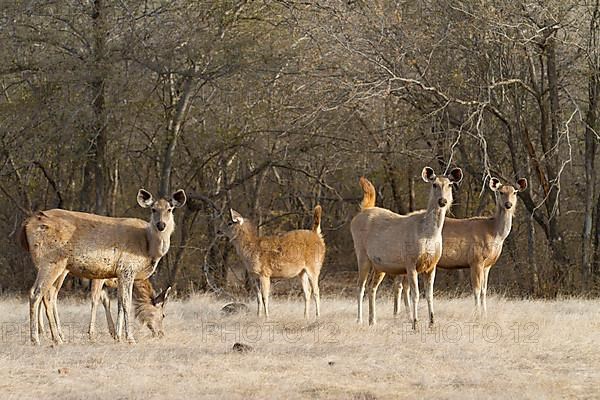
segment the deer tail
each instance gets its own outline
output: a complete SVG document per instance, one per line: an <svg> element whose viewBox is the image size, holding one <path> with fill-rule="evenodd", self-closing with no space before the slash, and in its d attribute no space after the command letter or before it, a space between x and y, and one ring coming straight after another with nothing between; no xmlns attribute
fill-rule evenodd
<svg viewBox="0 0 600 400"><path fill-rule="evenodd" d="M322 212L322 207L318 204L314 209L314 216L312 230L318 234L321 235L321 227L320 227Z"/></svg>
<svg viewBox="0 0 600 400"><path fill-rule="evenodd" d="M373 185L370 181L363 177L360 177L360 184L364 192L363 199L361 203L361 211L366 209L375 207L376 194L375 189Z"/></svg>

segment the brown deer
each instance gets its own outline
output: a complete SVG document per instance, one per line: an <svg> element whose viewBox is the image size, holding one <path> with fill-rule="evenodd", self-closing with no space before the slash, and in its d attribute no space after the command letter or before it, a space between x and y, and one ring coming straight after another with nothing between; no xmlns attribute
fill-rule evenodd
<svg viewBox="0 0 600 400"><path fill-rule="evenodd" d="M149 279L142 280L134 280L132 297L135 315L141 323L149 328L153 336L164 337L163 320L165 316L164 308L172 287L168 287L165 291L156 294L154 289ZM102 301L104 308L107 321L107 325L110 335L115 337L115 328L110 309L110 299L107 293L104 289L104 286L113 287L117 287L117 279L99 279L92 281L91 288L91 296L92 300L90 324L88 332L90 339L94 339L96 334L96 328L95 324L98 301Z"/></svg>
<svg viewBox="0 0 600 400"><path fill-rule="evenodd" d="M358 322L362 324L362 303L367 279L370 271L375 270L369 294L369 324L376 324L375 300L377 288L387 273L394 274L407 273L412 291L413 329L416 329L418 318L417 314L418 298L418 273L424 273L426 282L425 286L430 325L434 323L433 298L433 287L436 265L442 253L442 237L441 233L446 213L452 202L452 185L462 180L462 169L454 168L447 176L437 177L430 166L422 169L422 179L431 184L427 209L414 212L403 216L386 209L375 207L375 188L366 178L360 178L360 184L364 193L360 211L351 221L351 230L359 270L358 287Z"/></svg>
<svg viewBox="0 0 600 400"><path fill-rule="evenodd" d="M438 263L438 268L449 269L461 269L470 268L471 282L477 315L481 317L481 309L483 305L483 316L487 315L487 306L486 301L489 273L491 268L497 261L501 254L504 241L511 231L512 223L517 201L517 193L527 189L527 180L523 178L519 179L515 186L509 185L502 185L497 178L492 178L488 185L495 195L496 210L494 216L463 219L446 218L442 232L443 243L442 248L442 255ZM402 294L403 287L406 288L403 298L410 318L410 312L408 294L410 289L406 284L406 279L402 284L398 276L395 278L394 303L394 316L399 313L399 300Z"/></svg>
<svg viewBox="0 0 600 400"><path fill-rule="evenodd" d="M314 210L314 218L312 230L296 230L273 236L258 236L256 227L248 220L235 211L230 209L230 219L227 223L226 234L236 249L237 253L242 260L250 275L256 279L257 302L258 306L257 315L260 316L261 307L264 307L265 318L269 319L269 304L270 282L271 278L292 278L298 275L301 279L305 302L304 315L308 319L311 291L316 305L316 317L320 316L320 295L318 283L319 276L324 260L326 248L321 232L320 224L322 208L318 204Z"/></svg>
<svg viewBox="0 0 600 400"><path fill-rule="evenodd" d="M169 287L163 292L156 294L152 286L150 280L135 280L133 287L133 304L136 316L140 322L151 330L153 336L164 337L163 325L164 313L164 306L168 298L171 288ZM98 301L102 301L104 308L107 321L107 326L110 334L114 339L115 335L115 328L110 309L110 299L107 293L104 289L104 286L117 288L117 279L112 279L97 279L91 281L91 296L92 302L90 323L88 333L91 340L94 340L96 335L96 328L95 324ZM53 308L59 337L64 341L64 337L62 333L58 318L56 298L54 298ZM44 323L40 312L39 327L39 331L41 335L45 335Z"/></svg>
<svg viewBox="0 0 600 400"><path fill-rule="evenodd" d="M116 218L59 209L54 209L35 213L23 223L20 235L22 246L29 252L38 271L36 280L30 292L30 331L31 339L34 344L39 344L39 325L40 303L43 299L53 340L59 344L62 340L58 332L58 320L54 305L56 292L61 288L57 283L68 271L76 276L91 279L101 279L118 278L118 312L115 337L120 341L124 326L126 338L131 344L135 342L129 323L129 319L134 279L147 279L155 270L160 258L166 254L170 245L170 237L174 229L173 209L184 206L186 199L185 192L181 190L175 191L170 199L155 199L147 190L140 189L137 196L137 203L144 208L151 208L152 212L150 222L132 218Z"/></svg>

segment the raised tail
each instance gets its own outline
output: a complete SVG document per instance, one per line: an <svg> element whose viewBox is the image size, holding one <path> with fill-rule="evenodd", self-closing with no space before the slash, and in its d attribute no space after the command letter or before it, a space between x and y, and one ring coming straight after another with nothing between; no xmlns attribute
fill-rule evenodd
<svg viewBox="0 0 600 400"><path fill-rule="evenodd" d="M314 216L312 230L318 234L321 235L321 227L320 227L322 212L322 207L318 204L314 209Z"/></svg>
<svg viewBox="0 0 600 400"><path fill-rule="evenodd" d="M370 181L363 177L361 177L359 181L364 193L362 202L361 203L361 211L366 209L375 207L376 194L375 189L373 185Z"/></svg>

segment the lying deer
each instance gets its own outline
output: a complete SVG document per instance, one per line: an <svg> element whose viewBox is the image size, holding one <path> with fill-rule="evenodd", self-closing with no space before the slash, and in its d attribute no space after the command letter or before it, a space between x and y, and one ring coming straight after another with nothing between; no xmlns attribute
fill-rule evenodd
<svg viewBox="0 0 600 400"><path fill-rule="evenodd" d="M256 280L257 302L258 306L257 315L260 316L261 307L264 307L265 318L269 319L269 302L270 282L271 278L292 278L298 275L301 279L305 302L304 315L308 319L311 291L316 304L316 316L320 316L320 295L318 283L319 276L324 260L326 247L320 230L321 208L318 204L314 210L314 218L312 230L296 230L273 236L258 236L256 227L248 220L244 218L236 211L230 210L230 219L227 223L226 234L235 247L238 254L248 271Z"/></svg>
<svg viewBox="0 0 600 400"><path fill-rule="evenodd" d="M456 167L446 177L437 177L431 167L425 167L422 171L422 179L431 184L427 209L414 212L403 216L386 209L375 207L376 192L373 186L365 177L359 180L364 193L360 211L351 221L351 231L359 269L358 288L358 322L362 324L362 302L369 272L373 269L375 273L372 282L369 295L369 324L376 324L375 300L377 288L387 273L394 275L406 272L412 291L412 323L415 330L418 320L417 311L419 294L417 277L419 273L425 274L425 288L428 307L430 324L434 324L433 297L433 287L436 265L442 253L442 237L441 233L446 213L452 202L452 185L462 180L462 170Z"/></svg>
<svg viewBox="0 0 600 400"><path fill-rule="evenodd" d="M481 317L481 306L483 306L483 315L487 315L487 308L486 299L489 273L491 268L497 261L501 254L504 241L510 233L517 200L517 192L524 191L527 187L527 180L522 178L517 181L516 186L508 185L502 185L497 178L491 178L489 185L490 189L494 192L496 205L495 215L491 217L477 217L465 219L446 218L442 233L443 240L442 255L438 263L438 268L449 269L459 269L470 268L471 274L471 281L477 314ZM399 277L396 277L394 295L394 316L399 313L399 299L405 286L404 302L410 317L408 293L410 289L405 282L401 283Z"/></svg>
<svg viewBox="0 0 600 400"><path fill-rule="evenodd" d="M170 237L174 229L173 209L184 206L186 199L185 192L181 190L176 191L169 200L161 199L155 200L151 194L144 189L140 189L137 196L137 203L144 208L151 208L152 212L150 222L132 218L113 218L86 213L55 209L38 212L30 217L23 223L19 237L22 245L29 252L38 271L36 280L30 292L30 331L31 341L35 344L39 344L39 331L40 303L43 299L53 340L58 343L62 341L58 331L59 322L55 311L56 295L61 286L57 284L69 272L76 276L91 279L103 279L118 278L118 311L115 338L120 341L124 326L126 338L131 344L135 342L129 323L130 309L134 279L146 279L154 272L159 261L168 251L170 244Z"/></svg>

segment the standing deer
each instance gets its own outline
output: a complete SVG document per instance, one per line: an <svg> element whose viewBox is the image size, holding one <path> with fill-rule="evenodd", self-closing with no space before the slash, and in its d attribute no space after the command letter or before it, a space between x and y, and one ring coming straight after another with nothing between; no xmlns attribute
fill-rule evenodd
<svg viewBox="0 0 600 400"><path fill-rule="evenodd" d="M147 326L151 331L153 336L164 337L163 325L164 313L164 306L168 298L171 288L169 287L163 292L156 294L149 279L143 280L134 280L132 297L135 314L141 324ZM115 339L115 328L110 309L110 299L107 293L103 288L105 286L117 288L117 279L112 279L96 279L91 281L91 298L92 302L90 323L88 332L90 340L94 340L96 335L96 312L98 301L102 301L104 308L107 321L107 325L110 335ZM58 318L57 305L56 299L54 298L53 309L59 337L64 341L64 338ZM39 324L39 333L45 335L44 323L40 311Z"/></svg>
<svg viewBox="0 0 600 400"><path fill-rule="evenodd" d="M322 209L318 204L314 210L314 218L312 230L296 230L273 236L258 236L256 227L248 220L244 218L236 211L230 209L230 219L227 223L226 234L234 246L248 271L256 279L257 302L258 306L257 315L260 316L260 311L263 306L265 318L269 319L269 305L270 283L271 278L292 278L298 275L301 279L305 302L304 315L307 319L309 315L311 291L316 305L316 317L320 316L320 295L318 283L319 276L324 260L326 248L321 232L320 223Z"/></svg>
<svg viewBox="0 0 600 400"><path fill-rule="evenodd" d="M186 199L185 192L181 190L175 191L170 200L162 199L155 200L149 191L140 188L137 197L137 203L144 208L151 208L152 212L150 222L132 218L115 218L86 213L56 209L38 212L26 220L22 226L20 236L23 247L28 250L38 271L36 280L30 292L30 331L31 341L35 344L40 344L38 328L40 313L40 303L43 299L53 340L58 343L62 342L58 329L59 322L55 310L56 293L61 288L57 283L69 272L76 276L91 279L101 279L118 278L118 309L116 329L116 339L120 341L124 326L126 339L131 343L135 342L129 323L133 284L135 279L146 279L154 272L159 261L168 251L170 244L170 237L174 229L173 209L184 206Z"/></svg>
<svg viewBox="0 0 600 400"><path fill-rule="evenodd" d="M446 213L452 202L452 185L460 182L463 176L460 168L453 169L447 176L437 177L431 167L425 167L422 171L422 179L431 184L428 208L403 216L386 209L375 207L375 190L372 184L364 177L359 180L364 193L360 211L351 221L351 229L358 266L358 322L362 324L362 304L367 278L372 268L375 272L369 294L369 324L376 324L376 315L375 304L377 288L387 273L394 274L407 273L412 291L412 321L414 330L418 322L417 310L419 294L418 289L418 273L424 273L426 282L425 286L430 325L434 323L433 299L433 287L436 265L442 253L442 237L441 233Z"/></svg>
<svg viewBox="0 0 600 400"><path fill-rule="evenodd" d="M465 219L446 218L442 233L443 240L442 255L438 263L438 268L449 269L459 269L470 268L471 282L477 315L481 317L481 308L483 305L483 316L487 315L487 308L486 299L489 273L491 268L497 261L501 254L504 241L510 233L517 200L517 193L527 189L527 180L522 178L517 181L516 186L508 185L502 185L497 178L492 178L488 185L495 195L496 211L493 217L477 217ZM403 299L410 317L408 293L410 289L405 282L401 283L398 275L395 279L394 302L394 316L399 313L399 300L402 294L403 285L406 289Z"/></svg>

